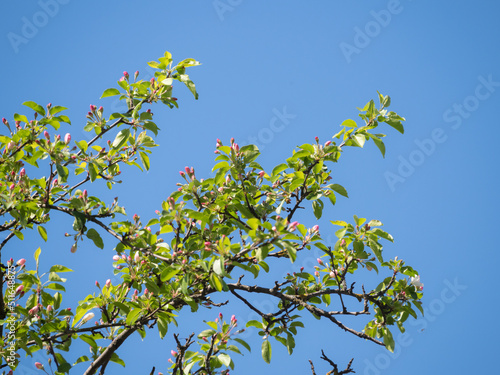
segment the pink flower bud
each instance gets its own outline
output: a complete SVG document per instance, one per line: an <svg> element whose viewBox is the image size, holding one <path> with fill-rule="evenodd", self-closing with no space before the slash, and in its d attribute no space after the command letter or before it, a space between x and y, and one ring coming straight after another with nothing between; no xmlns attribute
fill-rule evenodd
<svg viewBox="0 0 500 375"><path fill-rule="evenodd" d="M15 294L17 294L21 293L24 289L24 285L19 285L21 286L18 286L15 292L17 293Z"/></svg>
<svg viewBox="0 0 500 375"><path fill-rule="evenodd" d="M14 190L15 186L15 184L11 184L9 188L10 190Z"/></svg>
<svg viewBox="0 0 500 375"><path fill-rule="evenodd" d="M43 370L44 368L44 366L39 362L35 362L35 367L40 370Z"/></svg>
<svg viewBox="0 0 500 375"><path fill-rule="evenodd" d="M58 185L58 179L56 179L58 178L54 179L52 183L52 187L53 187Z"/></svg>
<svg viewBox="0 0 500 375"><path fill-rule="evenodd" d="M139 74L139 71L136 71L134 74L134 79L138 79L137 78Z"/></svg>
<svg viewBox="0 0 500 375"><path fill-rule="evenodd" d="M325 143L325 147L330 145L332 142L333 141L328 141Z"/></svg>
<svg viewBox="0 0 500 375"><path fill-rule="evenodd" d="M330 272L329 275L331 278L335 278L337 274L335 270L334 270Z"/></svg>
<svg viewBox="0 0 500 375"><path fill-rule="evenodd" d="M342 239L340 243L340 247L341 245L342 247L345 246L346 243L344 239Z"/></svg>
<svg viewBox="0 0 500 375"><path fill-rule="evenodd" d="M49 313L53 311L53 306L52 305L48 305L46 311Z"/></svg>
<svg viewBox="0 0 500 375"><path fill-rule="evenodd" d="M312 232L319 232L319 225L315 225L314 227L313 225Z"/></svg>
<svg viewBox="0 0 500 375"><path fill-rule="evenodd" d="M129 77L129 73L126 71L125 72L124 70L123 75L127 80Z"/></svg>
<svg viewBox="0 0 500 375"><path fill-rule="evenodd" d="M22 258L20 259L15 263L19 266L21 266L25 264L26 260L27 259Z"/></svg>
<svg viewBox="0 0 500 375"><path fill-rule="evenodd" d="M178 354L176 351L172 350L171 351L171 355L174 357L176 357Z"/></svg>
<svg viewBox="0 0 500 375"><path fill-rule="evenodd" d="M8 123L6 119L7 118L2 118L2 122L5 124L7 124Z"/></svg>
<svg viewBox="0 0 500 375"><path fill-rule="evenodd" d="M182 176L180 177L184 177L185 175L186 174L182 171L181 171L178 173Z"/></svg>
<svg viewBox="0 0 500 375"><path fill-rule="evenodd" d="M258 174L260 178L263 178L265 174L265 171L260 171Z"/></svg>
<svg viewBox="0 0 500 375"><path fill-rule="evenodd" d="M22 168L19 173L19 174L21 178L25 176L26 172L25 173L25 168Z"/></svg>
<svg viewBox="0 0 500 375"><path fill-rule="evenodd" d="M123 253L121 257L123 260L127 260L127 256L124 254Z"/></svg>
<svg viewBox="0 0 500 375"><path fill-rule="evenodd" d="M95 283L96 287L100 288L100 285L98 281L96 279Z"/></svg>
<svg viewBox="0 0 500 375"><path fill-rule="evenodd" d="M323 261L319 258L317 258L317 262L319 265L323 265Z"/></svg>
<svg viewBox="0 0 500 375"><path fill-rule="evenodd" d="M118 255L114 255L113 258L114 261L116 261L120 260L120 256Z"/></svg>
<svg viewBox="0 0 500 375"><path fill-rule="evenodd" d="M222 320L223 318L223 314L221 313L220 312L218 316L220 317L218 318Z"/></svg>
<svg viewBox="0 0 500 375"><path fill-rule="evenodd" d="M64 138L64 142L67 146L69 144L71 140L71 136L70 133L67 133Z"/></svg>
<svg viewBox="0 0 500 375"><path fill-rule="evenodd" d="M316 277L319 277L320 275L321 274L317 271L314 272L316 273L314 273Z"/></svg>
<svg viewBox="0 0 500 375"><path fill-rule="evenodd" d="M319 139L316 135L315 139L317 143L319 140Z"/></svg>
<svg viewBox="0 0 500 375"><path fill-rule="evenodd" d="M109 288L111 284L111 280L109 279L108 279L105 284L107 288L108 287Z"/></svg>
<svg viewBox="0 0 500 375"><path fill-rule="evenodd" d="M86 198L87 198L88 194L86 189L85 189L82 194L83 194L83 197Z"/></svg>
<svg viewBox="0 0 500 375"><path fill-rule="evenodd" d="M135 263L139 263L140 259L140 253L138 252L136 252L134 258Z"/></svg>
<svg viewBox="0 0 500 375"><path fill-rule="evenodd" d="M238 321L237 320L235 317L235 315L234 315L231 316L231 321L234 322Z"/></svg>
<svg viewBox="0 0 500 375"><path fill-rule="evenodd" d="M50 136L48 132L48 131L45 130L43 134L44 134L44 135L47 140L50 140Z"/></svg>
<svg viewBox="0 0 500 375"><path fill-rule="evenodd" d="M17 145L12 141L10 141L7 145L7 149L10 150L11 150Z"/></svg>

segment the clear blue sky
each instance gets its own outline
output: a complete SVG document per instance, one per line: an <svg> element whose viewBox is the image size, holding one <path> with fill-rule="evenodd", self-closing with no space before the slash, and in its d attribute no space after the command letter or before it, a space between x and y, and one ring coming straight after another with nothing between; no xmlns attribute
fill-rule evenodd
<svg viewBox="0 0 500 375"><path fill-rule="evenodd" d="M107 113L118 108L112 100L98 101L103 89L115 86L123 71L147 73L146 64L169 50L177 61L192 56L204 64L190 71L201 96L196 102L183 86L177 89L181 109L172 111L158 107L153 110L161 130L149 174L128 170L121 185L110 196L119 195L129 214L151 216L178 182L178 169L194 165L198 176L210 176L215 140L235 137L240 144L257 141L263 153L261 161L268 169L289 155L293 147L318 137L326 142L344 119L357 117L356 106L362 106L379 91L392 97L392 108L407 119L405 136L386 128L387 155L384 160L372 143L363 150L350 148L334 171L338 181L348 189L350 196L328 210L320 224L323 235L333 233L327 219L351 220L353 214L381 220L397 241L385 249L390 256L398 255L419 270L425 286L426 317L408 326L406 335L399 340L395 356L371 343L361 341L322 321L313 321L299 334L296 351L291 358L275 343L272 364L267 366L259 356L260 337L249 332L246 338L256 345L253 354L236 359L236 374L275 373L310 374L308 359L313 359L319 374L328 370L319 358L321 348L342 366L353 356L356 374L404 374L496 373L499 346L496 334L499 304L494 284L500 258L498 246L498 157L500 85L499 22L500 4L494 0L439 2L427 0L375 1L252 1L246 0L194 1L97 1L43 0L0 2L0 81L1 87L0 116L11 118L14 112L29 113L20 103L27 100L66 106L73 123L71 129L74 139L84 136L82 129L89 104L103 105ZM103 251L89 244L70 254L71 241L63 236L71 224L54 217L50 241L42 246L45 265L56 261L78 271L68 277L68 305L84 298L96 279L103 283L111 272L112 240ZM152 365L164 370L173 344L170 336L162 342L152 330L143 344L138 337L121 349L119 355L129 360L125 370L114 364L109 374L149 374ZM30 236L22 243L12 244L2 256L29 257L40 244L38 236ZM200 328L197 316L186 316L183 335ZM242 323L251 316L239 305L234 310ZM281 127L272 127L274 116L287 114ZM39 373L27 365L19 374ZM300 261L309 266L315 254ZM90 194L99 192L101 186L89 187ZM312 216L303 219L312 226ZM32 361L45 359L40 353Z"/></svg>

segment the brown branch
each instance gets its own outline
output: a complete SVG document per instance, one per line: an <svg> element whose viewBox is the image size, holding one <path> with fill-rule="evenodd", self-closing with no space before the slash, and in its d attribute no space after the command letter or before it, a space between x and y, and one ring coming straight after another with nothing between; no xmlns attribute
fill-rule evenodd
<svg viewBox="0 0 500 375"><path fill-rule="evenodd" d="M117 336L107 347L103 352L87 369L83 375L91 375L95 374L98 368L107 364L111 358L112 354L120 347L127 338L139 328L138 326L134 326L126 329Z"/></svg>

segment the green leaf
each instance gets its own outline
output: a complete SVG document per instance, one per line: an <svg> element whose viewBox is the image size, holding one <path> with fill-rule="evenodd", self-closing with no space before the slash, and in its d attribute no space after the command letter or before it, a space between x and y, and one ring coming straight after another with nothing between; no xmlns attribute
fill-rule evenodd
<svg viewBox="0 0 500 375"><path fill-rule="evenodd" d="M348 119L344 121L343 121L341 125L344 126L348 127L355 128L357 127L357 123L353 120L352 119Z"/></svg>
<svg viewBox="0 0 500 375"><path fill-rule="evenodd" d="M115 363L122 365L124 367L125 367L125 363L117 354L113 352L111 356L110 361L114 362Z"/></svg>
<svg viewBox="0 0 500 375"><path fill-rule="evenodd" d="M96 167L94 163L90 162L88 165L88 169L89 175L91 182L93 182L96 180L98 173L97 167Z"/></svg>
<svg viewBox="0 0 500 375"><path fill-rule="evenodd" d="M288 165L283 163L284 164L279 164L279 165L273 168L271 175L274 176L278 175L281 172L287 169L288 167Z"/></svg>
<svg viewBox="0 0 500 375"><path fill-rule="evenodd" d="M345 188L342 186L338 184L331 184L333 185L329 185L329 189L330 188L334 191L343 196L348 198L348 194Z"/></svg>
<svg viewBox="0 0 500 375"><path fill-rule="evenodd" d="M101 237L97 231L94 229L92 228L88 230L86 234L89 239L91 239L98 248L103 249L104 247L103 241Z"/></svg>
<svg viewBox="0 0 500 375"><path fill-rule="evenodd" d="M126 318L126 323L127 325L131 325L134 324L139 317L142 311L142 309L140 308L134 308L136 309L132 309L128 314Z"/></svg>
<svg viewBox="0 0 500 375"><path fill-rule="evenodd" d="M385 328L384 333L383 340L386 347L390 352L394 352L395 343L393 338L392 334L388 328Z"/></svg>
<svg viewBox="0 0 500 375"><path fill-rule="evenodd" d="M320 200L316 200L314 201L313 201L312 205L315 217L318 219L320 219L322 215L323 206L324 206L323 202Z"/></svg>
<svg viewBox="0 0 500 375"><path fill-rule="evenodd" d="M64 266L60 265L54 265L50 268L49 272L72 272L74 271Z"/></svg>
<svg viewBox="0 0 500 375"><path fill-rule="evenodd" d="M38 232L44 241L47 242L47 234L46 229L42 226L38 225L40 226L37 226L37 228Z"/></svg>
<svg viewBox="0 0 500 375"><path fill-rule="evenodd" d="M232 339L237 342L247 349L250 353L251 352L251 348L244 340L237 338Z"/></svg>
<svg viewBox="0 0 500 375"><path fill-rule="evenodd" d="M67 180L67 178L69 174L68 168L65 167L65 166L58 164L56 164L56 168L59 176L60 178L60 183L68 181Z"/></svg>
<svg viewBox="0 0 500 375"><path fill-rule="evenodd" d="M23 103L22 104L32 109L39 114L43 116L45 116L46 113L43 107L32 101L27 101Z"/></svg>
<svg viewBox="0 0 500 375"><path fill-rule="evenodd" d="M139 154L142 162L146 170L149 170L150 168L150 163L149 158L146 153L141 151Z"/></svg>
<svg viewBox="0 0 500 375"><path fill-rule="evenodd" d="M34 254L34 258L36 262L37 267L38 269L39 257L41 253L41 249L40 246L35 252Z"/></svg>
<svg viewBox="0 0 500 375"><path fill-rule="evenodd" d="M268 339L262 342L262 358L263 358L265 362L269 364L271 361L272 352L271 345Z"/></svg>
<svg viewBox="0 0 500 375"><path fill-rule="evenodd" d="M120 94L120 91L118 89L114 88L109 88L104 91L101 97L101 99L107 97L118 95Z"/></svg>
<svg viewBox="0 0 500 375"><path fill-rule="evenodd" d="M166 334L168 330L168 326L169 324L168 320L164 319L163 317L159 317L157 321L160 338L163 339Z"/></svg>
<svg viewBox="0 0 500 375"><path fill-rule="evenodd" d="M385 144L380 140L381 139L372 135L370 135L373 140L375 144L378 148L380 151L383 157L385 158L385 153L386 151Z"/></svg>
<svg viewBox="0 0 500 375"><path fill-rule="evenodd" d="M120 148L126 143L128 138L130 135L130 130L128 129L122 129L116 136L114 142L113 140L112 147L115 148Z"/></svg>
<svg viewBox="0 0 500 375"><path fill-rule="evenodd" d="M227 354L222 353L216 357L220 360L221 363L227 367L229 367L231 363L231 357Z"/></svg>

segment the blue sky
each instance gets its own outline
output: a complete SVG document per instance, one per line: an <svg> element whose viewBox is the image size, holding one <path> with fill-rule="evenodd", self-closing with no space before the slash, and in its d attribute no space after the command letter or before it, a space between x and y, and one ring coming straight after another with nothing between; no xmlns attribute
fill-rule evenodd
<svg viewBox="0 0 500 375"><path fill-rule="evenodd" d="M189 72L201 95L196 102L184 86L176 88L180 109L153 108L160 131L149 174L127 169L122 183L109 196L118 196L130 215L151 216L173 189L183 166L194 166L198 176L210 175L216 138L227 142L232 136L241 144L257 142L262 152L261 163L269 169L290 155L293 148L318 136L324 142L337 132L343 119L355 118L360 107L380 92L392 96L392 109L407 119L405 135L385 128L387 154L384 160L374 145L348 150L334 170L336 178L349 192L350 198L339 200L335 207L327 210L320 224L323 236L334 235L328 220L351 220L353 214L381 220L397 241L385 249L389 255L401 257L418 270L425 285L426 316L409 325L405 336L399 339L395 354L353 337L322 321L308 321L307 329L300 332L295 353L290 359L276 343L271 365L266 365L259 356L260 337L249 332L246 337L256 345L252 354L236 359L237 374L270 373L310 373L308 359L314 360L318 374L329 370L319 359L321 348L342 366L352 357L357 374L470 373L480 368L486 373L494 373L499 346L494 333L499 305L493 288L499 260L497 230L499 159L496 145L500 132L496 113L500 98L499 3L493 0L477 2L441 2L418 0L346 2L334 1L250 1L240 0L117 2L43 0L27 2L3 1L0 6L1 117L11 118L14 112L28 113L20 103L29 100L66 106L73 123L71 130L74 139L85 136L82 129L89 104L103 105L107 114L120 108L113 100L98 100L104 89L115 86L123 71L147 73L146 62L157 59L168 49L177 61L191 56L203 63ZM71 241L62 236L71 224L55 216L48 243L42 245L44 263L58 262L78 271L68 277L68 305L84 298L92 289L95 280L105 281L111 271L113 240L102 251L89 244L70 254ZM136 338L118 353L129 360L126 369L109 367L109 374L148 374L153 364L164 370L173 341L160 341L152 330L144 343ZM12 244L1 257L28 257L41 244L35 234L23 242ZM200 328L200 316L183 316L184 334ZM238 305L233 310L243 323L251 315ZM89 186L89 193L99 194L102 185ZM19 373L37 373L28 363ZM303 222L313 225L313 216L303 216ZM316 255L300 260L307 266ZM32 361L44 359L39 353Z"/></svg>

